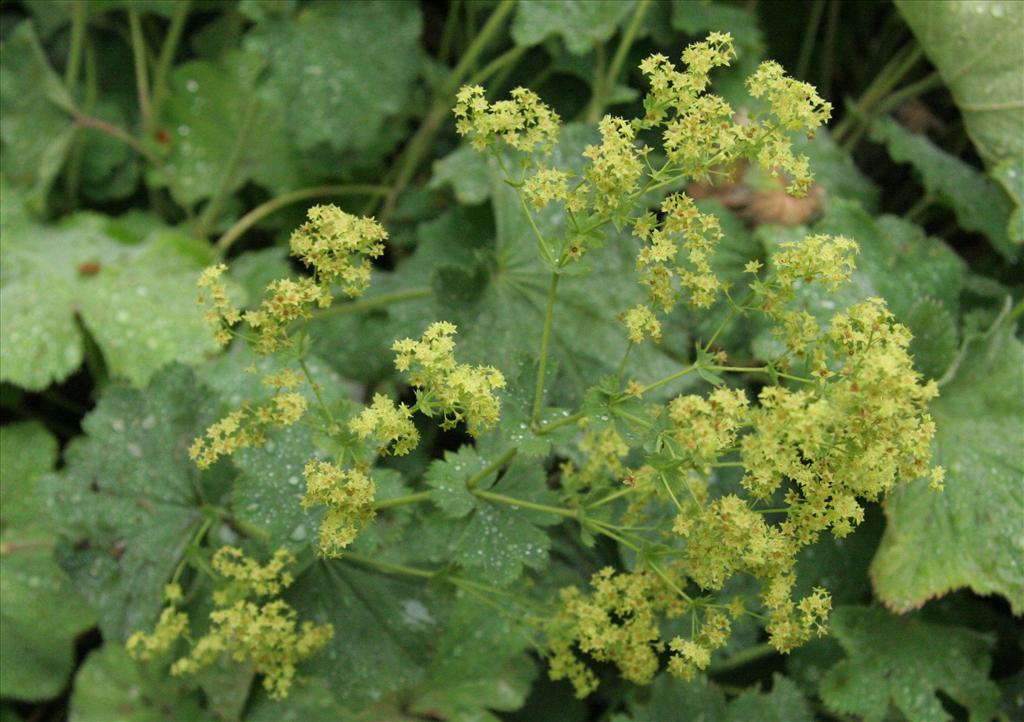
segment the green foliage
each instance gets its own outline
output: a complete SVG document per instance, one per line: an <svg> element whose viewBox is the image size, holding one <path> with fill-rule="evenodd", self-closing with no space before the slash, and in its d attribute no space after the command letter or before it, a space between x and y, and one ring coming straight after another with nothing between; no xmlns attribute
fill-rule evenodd
<svg viewBox="0 0 1024 722"><path fill-rule="evenodd" d="M75 636L94 625L95 617L53 558L53 548L59 529L48 519L44 498L37 487L38 477L51 470L57 455L57 443L53 436L35 421L0 427L0 496L2 508L2 527L0 531L0 686L6 695L23 700L44 700L54 696L64 687L73 668L73 643Z"/></svg>
<svg viewBox="0 0 1024 722"><path fill-rule="evenodd" d="M1024 6L1015 2L994 2L978 3L959 0L953 2L896 0L896 5L947 85L962 113L967 131L985 163L992 167L1007 158L1016 159L1024 155L1024 138L1020 131L1024 121L1019 59L1024 51Z"/></svg>
<svg viewBox="0 0 1024 722"><path fill-rule="evenodd" d="M822 697L828 707L837 712L859 715L868 722L886 720L890 707L896 707L909 722L955 719L944 708L936 692L941 691L969 711L971 720L992 720L999 700L998 688L989 678L991 639L965 628L931 624L916 618L894 617L877 608L845 607L836 610L833 616L833 632L848 657L830 670L821 683Z"/></svg>
<svg viewBox="0 0 1024 722"><path fill-rule="evenodd" d="M1008 219L1011 209L1011 203L1001 188L992 180L966 163L940 149L923 136L912 134L893 120L886 118L876 123L872 130L872 138L887 144L890 155L898 162L910 162L919 173L926 192L939 202L953 209L962 228L983 233L999 251L1009 258L1015 258L1016 250L1007 235Z"/></svg>
<svg viewBox="0 0 1024 722"><path fill-rule="evenodd" d="M1017 614L1024 610L1024 576L1020 567L1020 521L1024 516L1023 468L1019 442L1024 434L1024 345L1014 336L1012 324L1002 319L986 332L967 338L954 366L946 374L940 397L933 402L931 410L938 428L935 443L935 457L948 468L947 492L937 497L927 492L927 484L919 480L902 488L887 502L886 511L889 522L872 570L877 593L886 604L899 611L917 607L929 599L967 585L980 594L998 593L1007 598Z"/></svg>
<svg viewBox="0 0 1024 722"><path fill-rule="evenodd" d="M0 720L311 720L479 722L1018 718L1020 691L1018 614L1024 613L1020 539L1024 378L1021 320L1020 9L1016 3L803 3L500 0L496 2L25 0L0 6L0 381Z"/></svg>

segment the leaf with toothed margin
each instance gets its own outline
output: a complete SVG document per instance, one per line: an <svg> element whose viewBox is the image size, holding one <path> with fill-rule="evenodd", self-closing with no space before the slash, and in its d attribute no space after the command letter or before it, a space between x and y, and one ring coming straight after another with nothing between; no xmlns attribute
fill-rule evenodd
<svg viewBox="0 0 1024 722"><path fill-rule="evenodd" d="M53 549L57 534L45 512L44 501L36 483L40 475L51 470L57 457L58 442L39 422L23 422L0 427L0 514L2 518L0 536L0 690L4 697L25 700L43 700L56 696L66 685L74 664L74 638L94 624L96 615L82 599L63 570L55 562Z"/></svg>
<svg viewBox="0 0 1024 722"><path fill-rule="evenodd" d="M929 407L937 428L933 446L933 462L946 468L945 490L940 493L931 491L923 478L898 487L885 502L888 523L871 570L876 593L889 607L902 612L922 605L926 600L966 586L983 595L997 593L1007 598L1016 614L1024 613L1024 535L1020 534L1024 511L1024 458L1020 446L1024 435L1024 345L1014 336L1014 325L1004 319L986 333L967 339L950 377Z"/></svg>
<svg viewBox="0 0 1024 722"><path fill-rule="evenodd" d="M65 452L66 468L41 478L40 487L64 541L58 548L58 559L84 597L96 608L105 640L123 640L134 631L151 626L163 604L161 592L203 520L203 497L218 492L227 465L219 465L201 475L188 456L187 448L215 417L207 403L209 394L185 367L176 364L158 375L144 392L122 385L111 385L82 424L86 435L73 440Z"/></svg>
<svg viewBox="0 0 1024 722"><path fill-rule="evenodd" d="M538 0L531 2L519 3L511 27L511 34L516 44L529 46L538 44L553 35L561 36L571 54L582 55L591 50L595 44L609 40L636 4L633 0Z"/></svg>
<svg viewBox="0 0 1024 722"><path fill-rule="evenodd" d="M930 297L925 297L918 300L910 309L904 317L904 323L912 329L913 335L909 350L914 360L914 367L927 378L934 379L941 378L955 358L958 344L958 336L956 320L952 313L938 301Z"/></svg>
<svg viewBox="0 0 1024 722"><path fill-rule="evenodd" d="M916 617L898 617L878 608L858 607L839 607L831 616L830 627L848 657L827 672L819 686L819 692L828 709L845 714L854 714L868 722L882 722L894 706L910 722L935 722L954 719L945 709L936 692L940 691L967 709L973 722L993 720L999 701L999 688L989 679L991 638L966 628L927 623Z"/></svg>
<svg viewBox="0 0 1024 722"><path fill-rule="evenodd" d="M126 224L96 214L78 213L57 226L26 224L4 234L0 246L0 261L4 268L0 299L0 330L3 352L0 379L37 391L68 376L82 363L84 341L75 316L79 316L98 344L112 375L125 378L137 385L144 385L158 370L175 360L193 364L217 348L192 291L202 266L210 259L208 247L167 228L158 228L143 238Z"/></svg>

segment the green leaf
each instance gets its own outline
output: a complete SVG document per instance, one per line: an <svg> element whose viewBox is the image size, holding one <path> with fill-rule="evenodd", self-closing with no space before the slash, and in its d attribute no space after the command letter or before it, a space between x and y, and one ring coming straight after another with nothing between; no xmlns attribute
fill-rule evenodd
<svg viewBox="0 0 1024 722"><path fill-rule="evenodd" d="M58 447L56 438L37 421L0 426L0 516L0 525L4 528L24 528L42 524L43 502L36 486L36 479L44 473L51 471L57 459Z"/></svg>
<svg viewBox="0 0 1024 722"><path fill-rule="evenodd" d="M823 701L833 711L861 716L867 722L886 720L890 706L897 708L910 722L934 722L954 719L945 709L935 692L940 691L967 709L971 720L980 721L993 719L999 700L999 688L989 679L991 639L966 628L926 623L915 617L896 617L879 608L841 607L832 613L831 629L848 656L828 672L819 687Z"/></svg>
<svg viewBox="0 0 1024 722"><path fill-rule="evenodd" d="M1013 324L1002 321L985 334L967 340L950 379L940 387L940 397L930 404L937 430L933 446L933 462L946 468L945 490L940 494L929 490L927 480L918 480L898 488L886 501L888 524L871 571L877 595L891 608L901 611L921 606L926 600L966 586L983 595L997 593L1007 598L1016 614L1024 613L1024 570L1020 562L1024 549L1020 528L1024 513L1024 460L1021 455L1021 440L1024 436L1024 346L1014 335Z"/></svg>
<svg viewBox="0 0 1024 722"><path fill-rule="evenodd" d="M188 719L203 722L213 719L201 709L196 698L183 692L178 684L161 669L143 667L131 659L122 647L108 643L102 648L91 653L78 672L70 702L69 722L172 722Z"/></svg>
<svg viewBox="0 0 1024 722"><path fill-rule="evenodd" d="M268 59L270 89L277 94L284 109L287 129L296 146L305 150L326 143L336 150L357 149L371 144L382 131L388 118L401 111L408 98L419 70L418 41L422 28L422 19L418 5L404 2L354 2L309 5L293 18L258 25L247 35L247 47L257 55Z"/></svg>
<svg viewBox="0 0 1024 722"><path fill-rule="evenodd" d="M427 717L449 720L476 720L497 722L499 718L491 714L489 710L509 711L518 709L524 702L537 668L523 653L528 643L522 629L507 616L499 614L491 607L469 597L463 597L455 603L450 611L425 679L412 694L408 711Z"/></svg>
<svg viewBox="0 0 1024 722"><path fill-rule="evenodd" d="M49 188L61 170L75 134L75 129L65 109L71 104L60 80L51 68L30 21L25 21L18 25L3 44L0 78L4 91L0 97L0 115L3 121L0 130L4 154L4 174L23 188L28 189L27 204L37 214L43 212Z"/></svg>
<svg viewBox="0 0 1024 722"><path fill-rule="evenodd" d="M298 171L290 155L281 106L259 92L254 78L259 69L256 58L235 53L220 62L192 61L176 66L170 78L171 94L161 119L169 136L169 152L163 164L150 170L149 182L159 187L168 186L176 201L188 207L214 196L223 183L230 194L251 179L278 194L298 186Z"/></svg>
<svg viewBox="0 0 1024 722"><path fill-rule="evenodd" d="M459 148L441 159L434 161L432 178L429 184L429 188L440 188L448 184L452 187L457 201L464 205L474 205L482 203L491 195L491 175L486 156L467 145Z"/></svg>
<svg viewBox="0 0 1024 722"><path fill-rule="evenodd" d="M535 0L517 4L516 15L511 26L511 35L516 44L530 46L538 44L554 34L560 36L571 53L578 55L585 54L597 44L604 43L613 36L618 26L631 12L635 4L634 0Z"/></svg>
<svg viewBox="0 0 1024 722"><path fill-rule="evenodd" d="M404 577L389 577L352 563L323 560L317 562L298 579L288 596L303 620L333 624L334 636L325 649L312 658L299 673L326 678L337 700L347 708L354 709L367 705L398 689L413 686L421 681L439 630L438 623L445 604L434 589L425 587L421 580Z"/></svg>
<svg viewBox="0 0 1024 722"><path fill-rule="evenodd" d="M516 459L496 484L497 470L484 477L478 476L498 459L498 455L482 454L472 447L464 446L456 453L446 452L444 460L436 460L427 472L426 481L434 490L432 499L447 517L458 518L467 517L467 521L451 545L454 558L470 571L478 573L481 579L493 584L506 585L518 578L524 567L539 568L546 564L550 540L547 533L537 527L558 523L559 516L519 508L503 503L477 497L466 487L469 481L475 478L474 488L529 502L551 505L557 504L557 496L546 488L544 469L536 460Z"/></svg>
<svg viewBox="0 0 1024 722"><path fill-rule="evenodd" d="M203 480L187 455L187 449L212 419L205 402L209 392L196 383L190 371L179 365L158 374L145 392L121 385L111 386L82 424L87 436L76 438L66 450L66 467L59 473L43 477L40 482L49 508L66 542L58 556L80 591L99 610L101 630L107 640L123 640L134 631L149 627L161 608L162 586L167 582L201 522L202 493L216 473L208 472Z"/></svg>
<svg viewBox="0 0 1024 722"><path fill-rule="evenodd" d="M439 458L433 462L424 478L433 491L431 499L447 517L460 518L472 512L476 505L476 500L466 487L469 479L479 474L491 464L494 459L482 457L473 446L463 446L457 452L445 451L443 460ZM488 488L494 480L481 479L482 488Z"/></svg>
<svg viewBox="0 0 1024 722"><path fill-rule="evenodd" d="M754 719L760 722L812 722L814 716L804 696L793 682L778 674L774 674L771 692L763 693L756 688L747 689L731 702L727 703L724 694L703 677L688 681L677 680L664 672L651 684L649 700L644 703L630 705L632 722L660 722L664 720L685 719L692 722L747 722Z"/></svg>
<svg viewBox="0 0 1024 722"><path fill-rule="evenodd" d="M987 165L994 165L1007 158L1024 157L1024 86L1020 81L1020 59L1024 54L1024 4L1004 1L984 2L937 0L921 1L897 0L896 5L951 92L962 113L967 132Z"/></svg>
<svg viewBox="0 0 1024 722"><path fill-rule="evenodd" d="M999 163L992 171L992 177L999 182L1012 200L1015 207L1010 216L1007 227L1007 234L1011 242L1018 245L1024 243L1024 159L1018 158L1009 158Z"/></svg>
<svg viewBox="0 0 1024 722"><path fill-rule="evenodd" d="M890 156L897 162L910 163L918 173L926 192L943 205L953 210L961 226L966 229L983 233L1006 258L1014 258L1018 249L1011 244L1007 234L1007 222L1012 209L1011 201L997 183L971 166L933 144L925 135L912 133L890 118L881 118L872 125L871 138L887 145Z"/></svg>
<svg viewBox="0 0 1024 722"><path fill-rule="evenodd" d="M0 336L3 342L3 363L0 378L36 391L67 377L80 365L83 355L83 340L75 319L78 314L102 350L110 372L141 386L157 371L172 361L197 362L216 347L195 300L194 283L207 251L203 245L197 254L194 241L167 230L153 232L144 240L132 236L133 246L116 241L117 224L99 215L79 213L58 226L26 225L4 235L0 252L4 272L0 292Z"/></svg>
<svg viewBox="0 0 1024 722"><path fill-rule="evenodd" d="M941 379L955 358L958 346L958 337L956 320L951 311L934 298L925 297L918 300L905 315L904 321L914 334L910 346L910 352L914 359L914 365L926 378Z"/></svg>
<svg viewBox="0 0 1024 722"><path fill-rule="evenodd" d="M468 568L478 568L486 581L501 585L514 581L522 573L522 566L538 569L546 565L551 541L548 534L540 528L557 523L561 520L560 516L478 498L476 511L460 542L456 555ZM545 468L535 460L516 458L490 490L505 496L548 506L558 506L558 496L547 488Z"/></svg>
<svg viewBox="0 0 1024 722"><path fill-rule="evenodd" d="M492 198L496 220L496 237L491 257L479 263L490 272L489 282L472 303L446 303L438 297L438 315L459 325L458 352L461 361L494 365L511 378L519 373L518 363L524 355L538 356L551 270L540 257L535 236L516 192L494 174ZM615 372L628 344L625 328L616 318L645 297L633 273L638 241L627 233L610 230L602 247L590 249L571 275L563 275L558 288L549 352L558 369L559 377L549 377L547 403L577 405L593 379ZM636 379L659 378L678 368L675 363L650 343L633 349L625 372ZM580 169L584 145L594 139L594 129L569 125L553 155L552 165ZM566 218L552 207L534 216L544 237L558 240L565 232ZM444 277L444 283L461 287L466 275ZM464 273L472 275L475 269L467 262Z"/></svg>
<svg viewBox="0 0 1024 722"><path fill-rule="evenodd" d="M53 558L55 534L44 511L44 504L36 484L39 476L51 470L57 456L57 440L36 421L0 427L0 492L3 528L0 534L0 695L25 700L44 700L56 696L66 685L73 666L74 638L94 624L95 616Z"/></svg>

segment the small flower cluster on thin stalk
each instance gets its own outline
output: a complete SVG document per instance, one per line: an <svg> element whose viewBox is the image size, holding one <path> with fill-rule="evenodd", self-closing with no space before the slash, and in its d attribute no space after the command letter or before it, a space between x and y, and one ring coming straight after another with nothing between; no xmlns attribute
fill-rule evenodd
<svg viewBox="0 0 1024 722"><path fill-rule="evenodd" d="M516 89L510 99L489 103L482 88L465 86L457 96L456 127L475 149L488 154L519 195L540 254L552 274L545 320L539 339L538 376L529 422L537 436L576 424L572 461L560 458L555 475L566 506L545 508L617 542L629 563L623 569L603 568L590 579L590 589L564 588L544 617L526 617L538 629L552 678L569 680L582 697L598 684L587 661L612 662L630 682L649 683L665 659L668 673L686 679L709 667L714 652L727 644L734 621L749 614L762 624L773 647L783 653L826 631L831 599L823 587L795 597L797 554L826 532L845 537L863 520L865 502L880 500L901 481L930 475L934 489L942 489L942 468L930 468L930 444L935 428L926 408L938 389L913 369L908 332L875 297L820 322L799 306L798 287L816 284L833 291L850 279L858 248L852 239L817 235L782 245L766 265L751 260L743 300L717 276L712 258L723 233L718 219L676 188L726 172L742 160L786 177L790 194L803 194L813 182L807 158L793 152L790 133L813 134L831 114L812 86L788 78L778 64L766 61L746 81L756 109L742 115L709 90L711 73L735 57L731 36L714 33L684 50L681 69L664 56L652 55L639 65L650 86L639 119L605 116L598 125L600 141L584 148L582 172L555 164L561 120L533 91ZM462 424L476 438L499 426L505 377L495 368L457 362L454 324L438 320L418 338L394 342L395 365L416 395L412 406L378 393L344 422L334 418L305 362L305 328L316 309L331 305L335 283L351 299L363 293L388 235L375 220L351 216L332 206L316 206L291 238L291 250L312 275L274 281L258 308L243 312L233 306L219 265L199 280L219 340L244 339L260 354L277 354L292 364L262 380L276 393L268 404L243 406L211 426L190 450L202 469L239 449L264 444L267 431L317 414L316 425L349 450L336 458L312 457L306 466L304 506L325 506L317 547L322 556L343 557L360 532L393 505L430 501L430 493L413 493L404 500L377 503L373 461L379 455L406 455L420 444L416 413L446 429ZM612 228L631 230L636 246L636 278L647 300L621 312L625 354L618 376L595 382L582 408L558 421L542 423L549 339L560 277ZM289 586L283 551L264 568L229 547L215 553L213 568L232 585L217 594L210 630L171 671L190 673L225 651L256 664L273 695L286 695L297 662L328 642L329 627L297 626L292 609L281 601L259 602ZM715 335L698 346L695 360L662 380L625 379L629 349L661 339L665 319L680 302L701 310L723 302L730 309ZM715 339L739 315L761 315L786 350L760 366L733 366ZM173 585L155 632L131 638L129 649L143 660L162 653L188 632L188 619L177 607L181 589ZM711 391L658 401L655 391L692 372L712 383ZM560 206L567 221L562 237L543 236L532 214L552 204ZM723 589L738 574L758 582L755 595L725 599ZM750 373L766 381L755 396L726 379ZM716 479L725 468L738 469L735 490L722 494ZM265 637L239 634L246 623L267 631ZM516 499L490 493L489 499L518 508ZM501 465L517 452L511 440ZM308 385L316 404L298 391Z"/></svg>

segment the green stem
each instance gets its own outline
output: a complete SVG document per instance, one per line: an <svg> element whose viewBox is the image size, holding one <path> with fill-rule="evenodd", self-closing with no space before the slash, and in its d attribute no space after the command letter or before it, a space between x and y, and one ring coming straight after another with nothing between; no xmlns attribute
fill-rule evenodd
<svg viewBox="0 0 1024 722"><path fill-rule="evenodd" d="M639 394L642 396L650 391L691 373L698 368L697 364L693 364L680 371L647 385L640 389Z"/></svg>
<svg viewBox="0 0 1024 722"><path fill-rule="evenodd" d="M1006 318L1006 323L1015 323L1024 313L1024 300L1020 300L1009 313Z"/></svg>
<svg viewBox="0 0 1024 722"><path fill-rule="evenodd" d="M540 350L537 378L531 414L531 423L535 428L539 416L543 399L545 378L548 350L551 333L553 314L560 274L554 273L549 287Z"/></svg>
<svg viewBox="0 0 1024 722"><path fill-rule="evenodd" d="M600 507L615 500L635 491L637 487L626 487L608 495L597 501L590 504L586 505L585 509L588 510Z"/></svg>
<svg viewBox="0 0 1024 722"><path fill-rule="evenodd" d="M553 514L574 519L578 517L577 511L563 507L557 507L531 502L527 500L519 499L488 491L475 489L471 492L479 498L484 499L511 506L540 512Z"/></svg>
<svg viewBox="0 0 1024 722"><path fill-rule="evenodd" d="M588 415L584 412L579 412L542 426L535 431L536 435L544 435L562 427L576 423L581 419Z"/></svg>
<svg viewBox="0 0 1024 722"><path fill-rule="evenodd" d="M138 13L135 9L129 7L128 14L131 38L131 43L136 81L136 88L144 136L148 137L152 127L152 116L146 60L147 51Z"/></svg>
<svg viewBox="0 0 1024 722"><path fill-rule="evenodd" d="M598 120L603 112L607 101L607 96L612 89L625 61L626 56L634 41L640 25L650 5L650 0L642 0L638 4L629 25L623 33L620 43L604 77L595 88L592 98L592 108L590 114L591 123Z"/></svg>
<svg viewBox="0 0 1024 722"><path fill-rule="evenodd" d="M387 572L392 572L421 578L430 579L437 576L437 572L433 571L390 562L387 562L369 557L354 552L344 551L342 559L349 560L367 566L372 566Z"/></svg>
<svg viewBox="0 0 1024 722"><path fill-rule="evenodd" d="M467 489L476 493L474 490L477 484L485 479L491 474L496 472L506 465L518 452L518 448L514 447L505 452L496 460L483 469L472 476L466 482Z"/></svg>
<svg viewBox="0 0 1024 722"><path fill-rule="evenodd" d="M711 665L707 671L710 675L719 674L725 672L744 666L749 663L767 656L778 654L777 650L769 643L763 643L743 650L727 658L716 664Z"/></svg>
<svg viewBox="0 0 1024 722"><path fill-rule="evenodd" d="M315 312L315 319L321 319L327 317L360 313L381 308L397 303L431 297L433 293L432 289L428 287L405 290L341 304L333 305L329 308Z"/></svg>
<svg viewBox="0 0 1024 722"><path fill-rule="evenodd" d="M832 70L835 54L835 41L839 24L839 13L841 8L839 0L829 0L829 12L824 35L823 50L823 56L821 66L821 97L827 100L831 99L832 93Z"/></svg>
<svg viewBox="0 0 1024 722"><path fill-rule="evenodd" d="M191 0L179 0L176 4L160 53L155 70L152 103L153 122L159 122L162 107L168 95L168 77L190 9Z"/></svg>
<svg viewBox="0 0 1024 722"><path fill-rule="evenodd" d="M428 491L423 491L380 501L374 503L373 508L378 511L381 510L430 500L432 496L432 492Z"/></svg>
<svg viewBox="0 0 1024 722"><path fill-rule="evenodd" d="M877 117L884 115L909 98L915 97L943 84L943 80L936 70L925 77L890 94L879 103L873 115Z"/></svg>
<svg viewBox="0 0 1024 722"><path fill-rule="evenodd" d="M319 385L315 382L309 369L304 359L300 357L298 360L299 365L307 381L312 389L319 404L327 420L330 424L332 428L337 426L332 414L321 393Z"/></svg>
<svg viewBox="0 0 1024 722"><path fill-rule="evenodd" d="M465 77L471 72L479 56L491 41L515 6L514 0L502 0L491 14L484 26L463 55L440 92L435 98L428 114L406 146L397 164L399 169L391 191L385 200L381 212L381 220L385 221L390 217L399 196L407 187L420 163L429 149L433 139L448 112L452 97Z"/></svg>
<svg viewBox="0 0 1024 722"><path fill-rule="evenodd" d="M883 69L847 114L843 121L836 126L833 132L834 139L848 150L857 142L865 124L869 125L876 107L913 68L924 55L920 47L915 47L907 53L896 55ZM852 131L853 135L848 137Z"/></svg>
<svg viewBox="0 0 1024 722"><path fill-rule="evenodd" d="M67 66L65 67L64 84L68 91L73 97L81 66L87 27L87 7L84 0L75 0L72 9L71 38Z"/></svg>
<svg viewBox="0 0 1024 722"><path fill-rule="evenodd" d="M264 202L244 215L219 238L216 244L219 253L222 257L235 241L257 223L281 208L303 200L325 196L369 195L374 196L385 196L390 190L388 186L370 185L323 185L295 190Z"/></svg>
<svg viewBox="0 0 1024 722"><path fill-rule="evenodd" d="M452 0L449 5L441 40L437 60L443 64L447 63L455 35L455 30L458 24L459 6L459 0Z"/></svg>
<svg viewBox="0 0 1024 722"><path fill-rule="evenodd" d="M113 137L123 142L152 164L159 165L161 160L156 156L138 139L126 131L110 123L82 113L75 113L74 118L77 125L97 130Z"/></svg>
<svg viewBox="0 0 1024 722"><path fill-rule="evenodd" d="M825 7L825 0L816 0L812 4L809 19L803 40L797 65L796 77L802 80L807 80L810 61L818 31Z"/></svg>
<svg viewBox="0 0 1024 722"><path fill-rule="evenodd" d="M194 228L194 235L200 238L206 238L212 227L216 223L222 207L231 192L234 179L245 154L258 111L258 102L251 99L248 104L241 128L237 136L228 161L215 192L213 196L207 203L199 217Z"/></svg>
<svg viewBox="0 0 1024 722"><path fill-rule="evenodd" d="M528 46L515 46L497 57L490 62L470 78L469 84L477 85L481 84L504 67L512 65L528 50Z"/></svg>

